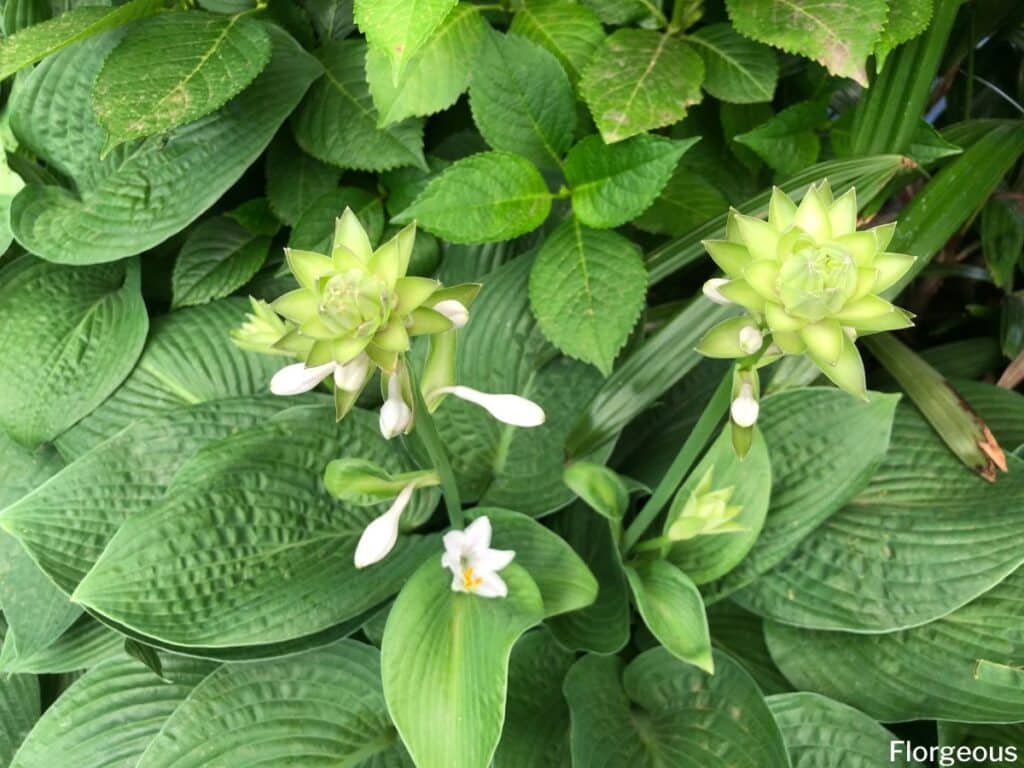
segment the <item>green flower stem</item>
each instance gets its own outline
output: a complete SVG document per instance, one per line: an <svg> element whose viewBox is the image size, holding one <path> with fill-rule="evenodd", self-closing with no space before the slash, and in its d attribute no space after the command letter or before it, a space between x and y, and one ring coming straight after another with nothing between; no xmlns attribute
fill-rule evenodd
<svg viewBox="0 0 1024 768"><path fill-rule="evenodd" d="M695 426L652 495L636 517L628 527L623 539L622 548L625 553L631 551L678 488L683 479L713 435L722 418L726 415L730 403L733 374L731 366L714 392Z"/></svg>
<svg viewBox="0 0 1024 768"><path fill-rule="evenodd" d="M420 441L440 478L442 491L450 524L453 528L461 530L466 524L456 479L446 450L421 393L415 376L410 366L409 369L414 402L415 423L413 433Z"/></svg>
<svg viewBox="0 0 1024 768"><path fill-rule="evenodd" d="M668 536L658 536L638 543L632 548L631 553L635 554L637 553L662 550L665 547L671 545L672 541Z"/></svg>

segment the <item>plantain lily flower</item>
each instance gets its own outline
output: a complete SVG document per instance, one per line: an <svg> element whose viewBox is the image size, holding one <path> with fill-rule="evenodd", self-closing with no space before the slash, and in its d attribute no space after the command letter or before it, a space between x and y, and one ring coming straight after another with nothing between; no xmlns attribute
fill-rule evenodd
<svg viewBox="0 0 1024 768"><path fill-rule="evenodd" d="M732 211L727 226L727 239L704 241L704 247L728 278L715 278L704 285L704 294L714 301L722 300L742 306L748 314L726 320L710 330L698 346L699 351L711 357L742 358L759 353L766 338L785 355L807 355L823 373L841 388L866 398L863 364L854 342L859 336L909 327L913 316L878 295L897 282L911 267L914 257L886 251L896 224L888 224L862 231L856 230L857 204L854 189L834 200L827 179L810 188L798 207L780 188L773 189L767 221Z"/></svg>
<svg viewBox="0 0 1024 768"><path fill-rule="evenodd" d="M495 394L485 393L466 386L457 385L438 388L431 393L432 397L448 394L482 407L497 420L510 425L521 427L538 427L545 423L546 415L543 409L536 403L526 398L511 394Z"/></svg>
<svg viewBox="0 0 1024 768"><path fill-rule="evenodd" d="M506 597L508 592L507 585L497 573L510 563L515 556L515 551L491 549L492 527L488 517L480 516L463 531L450 531L443 536L445 551L440 564L452 572L451 590L458 592L471 593L485 598Z"/></svg>
<svg viewBox="0 0 1024 768"><path fill-rule="evenodd" d="M703 535L722 534L747 530L745 526L734 521L743 509L739 506L729 504L734 491L733 487L718 489L713 488L713 466L703 476L695 488L683 501L682 494L677 495L669 512L669 518L672 522L667 529L667 538L673 542L683 541Z"/></svg>
<svg viewBox="0 0 1024 768"><path fill-rule="evenodd" d="M401 434L409 433L413 425L413 411L406 399L403 389L402 377L399 372L394 375L386 376L386 398L380 410L379 417L379 425L382 435L389 440Z"/></svg>
<svg viewBox="0 0 1024 768"><path fill-rule="evenodd" d="M408 505L417 486L415 482L405 485L386 512L374 519L364 530L358 542L354 555L354 564L358 570L383 560L393 549L398 539L401 514Z"/></svg>

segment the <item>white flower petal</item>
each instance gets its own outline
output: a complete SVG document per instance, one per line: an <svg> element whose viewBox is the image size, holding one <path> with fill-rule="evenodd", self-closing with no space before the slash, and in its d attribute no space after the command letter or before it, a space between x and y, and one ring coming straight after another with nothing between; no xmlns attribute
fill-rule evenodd
<svg viewBox="0 0 1024 768"><path fill-rule="evenodd" d="M728 305L734 303L720 293L719 289L730 282L727 278L713 278L706 281L702 288L703 295L714 303L721 305Z"/></svg>
<svg viewBox="0 0 1024 768"><path fill-rule="evenodd" d="M464 531L465 539L463 555L471 560L490 546L492 535L492 527L488 516L482 516L475 519Z"/></svg>
<svg viewBox="0 0 1024 768"><path fill-rule="evenodd" d="M452 591L465 593L471 591L465 586L462 575L456 571L453 575L451 586Z"/></svg>
<svg viewBox="0 0 1024 768"><path fill-rule="evenodd" d="M442 541L446 551L444 557L449 559L449 563L453 563L457 567L462 556L466 548L466 543L465 532L458 530L453 530L444 534ZM452 564L445 564L443 558L442 562L448 567L452 567Z"/></svg>
<svg viewBox="0 0 1024 768"><path fill-rule="evenodd" d="M469 312L465 305L458 301L453 299L448 299L437 303L432 308L450 320L456 329L464 327L469 319Z"/></svg>
<svg viewBox="0 0 1024 768"><path fill-rule="evenodd" d="M481 572L496 572L501 570L511 563L515 556L515 552L511 550L498 550L489 548L475 555L472 565Z"/></svg>
<svg viewBox="0 0 1024 768"><path fill-rule="evenodd" d="M492 572L480 573L481 583L472 590L474 594L487 598L507 597L508 589L506 584L502 578L496 573Z"/></svg>
<svg viewBox="0 0 1024 768"><path fill-rule="evenodd" d="M739 344L742 350L747 354L753 354L757 352L763 344L763 334L756 326L748 325L741 328L739 334Z"/></svg>
<svg viewBox="0 0 1024 768"><path fill-rule="evenodd" d="M738 426L746 428L751 427L756 423L759 415L759 402L753 397L751 384L745 382L741 387L740 394L733 401L730 408L730 414L732 419Z"/></svg>
<svg viewBox="0 0 1024 768"><path fill-rule="evenodd" d="M544 424L546 417L542 408L534 402L520 396L509 394L494 394L484 393L466 386L458 385L440 388L431 394L450 394L484 408L495 418L510 425L522 427L536 427Z"/></svg>
<svg viewBox="0 0 1024 768"><path fill-rule="evenodd" d="M370 358L364 353L360 353L360 355L344 365L337 366L334 372L334 382L339 389L349 392L355 392L361 389L365 383L370 367Z"/></svg>
<svg viewBox="0 0 1024 768"><path fill-rule="evenodd" d="M297 395L312 390L332 373L338 365L332 361L318 366L308 367L303 363L297 363L286 366L275 373L271 380L270 387L273 394L283 396Z"/></svg>

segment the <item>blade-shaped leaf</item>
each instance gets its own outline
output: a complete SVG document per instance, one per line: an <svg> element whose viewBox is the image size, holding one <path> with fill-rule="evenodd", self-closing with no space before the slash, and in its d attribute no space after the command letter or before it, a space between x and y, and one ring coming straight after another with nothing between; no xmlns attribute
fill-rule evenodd
<svg viewBox="0 0 1024 768"><path fill-rule="evenodd" d="M17 675L4 675L0 680L0 765L9 766L16 751L40 715L40 693L37 679L34 675L21 674Z"/></svg>

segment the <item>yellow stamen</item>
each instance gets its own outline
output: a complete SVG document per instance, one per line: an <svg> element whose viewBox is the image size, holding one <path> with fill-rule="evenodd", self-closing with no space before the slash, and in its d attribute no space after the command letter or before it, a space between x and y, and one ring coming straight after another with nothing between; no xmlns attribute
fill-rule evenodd
<svg viewBox="0 0 1024 768"><path fill-rule="evenodd" d="M463 582L464 586L467 590L471 590L481 585L482 583L482 578L475 576L474 571L472 567L468 567L463 570Z"/></svg>

